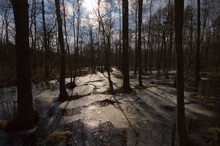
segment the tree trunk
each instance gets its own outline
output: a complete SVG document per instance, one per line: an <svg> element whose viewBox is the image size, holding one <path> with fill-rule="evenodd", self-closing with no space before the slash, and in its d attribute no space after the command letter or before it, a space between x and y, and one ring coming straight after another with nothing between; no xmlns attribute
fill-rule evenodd
<svg viewBox="0 0 220 146"><path fill-rule="evenodd" d="M36 74L36 66L37 68L36 59L36 54L35 56L36 48L36 38L37 40L36 35L37 31L36 28L37 30L36 26L37 28L36 23L36 0L33 0L32 4L31 17L31 22L30 27L31 33L30 31L31 39L31 46L32 62L32 68L35 76ZM32 25L34 25L34 29L32 32Z"/></svg>
<svg viewBox="0 0 220 146"><path fill-rule="evenodd" d="M76 41L75 48L74 64L75 70L74 77L74 81L72 82L75 82L78 70L80 67L79 65L80 61L79 63L80 58L79 53L79 40L80 24L80 16L81 18L80 9L80 2L81 1L77 0L77 6L78 4L77 10L78 18L77 16L77 21L76 36L76 40L74 42ZM81 73L81 68L80 71ZM75 40L75 37L74 38Z"/></svg>
<svg viewBox="0 0 220 146"><path fill-rule="evenodd" d="M200 18L200 0L197 0L197 8L198 6L197 11L197 42L196 55L196 59L195 72L195 76L197 83L200 79L201 81L200 72L200 31L201 31L200 29L201 25Z"/></svg>
<svg viewBox="0 0 220 146"><path fill-rule="evenodd" d="M90 63L91 69L91 73L94 74L95 74L95 70L94 59L94 53L93 40L93 34L92 29L93 29L91 25L90 27L90 46L91 52L90 61L91 65Z"/></svg>
<svg viewBox="0 0 220 146"><path fill-rule="evenodd" d="M149 18L150 16L149 20L148 33L147 39L148 37L147 46L147 47L149 51L149 62L148 60L150 74L152 74L152 70L153 56L153 52L151 40L152 40L151 35L151 27L152 23L151 25L152 19L152 0L150 2L150 14Z"/></svg>
<svg viewBox="0 0 220 146"><path fill-rule="evenodd" d="M188 65L188 69L190 70L192 66L191 65L193 64L191 64L193 61L193 9L191 9L190 15L191 13L190 24L190 45L189 43L190 47L190 53ZM192 1L191 2L192 4Z"/></svg>
<svg viewBox="0 0 220 146"><path fill-rule="evenodd" d="M129 79L129 62L128 47L129 47L128 42L129 44L128 37L129 39L128 32L128 0L123 0L122 3L123 9L122 13L123 11L123 47L122 62L123 78L123 88L125 92L131 92L130 84Z"/></svg>
<svg viewBox="0 0 220 146"><path fill-rule="evenodd" d="M17 78L17 83L18 111L17 116L15 119L15 124L12 126L15 126L17 130L22 130L30 128L32 128L34 123L33 118L33 99L32 95L31 78L31 66L29 42L29 29L28 8L28 0L19 1L17 0L13 0L13 6L15 23L16 31L16 46L15 44L16 52L16 56Z"/></svg>
<svg viewBox="0 0 220 146"><path fill-rule="evenodd" d="M63 9L64 13L63 11L64 26L64 30L65 38L66 48L68 53L69 63L68 61L69 65L70 79L70 88L76 87L75 86L75 82L73 82L73 74L72 65L72 61L70 49L68 41L67 27L66 20L66 12L64 0L62 0Z"/></svg>
<svg viewBox="0 0 220 146"><path fill-rule="evenodd" d="M111 54L110 52L111 46L110 42L111 44L110 36L107 36L107 40L106 53L106 59L107 63L106 61L107 65L107 70L109 85L109 92L113 94L114 94L114 92L113 83L111 79L110 68L110 60L109 62Z"/></svg>
<svg viewBox="0 0 220 146"><path fill-rule="evenodd" d="M139 48L138 43L138 6L136 1L135 19L135 62L134 66L135 64L134 69L134 75L137 75L138 66L139 60L139 50L138 46Z"/></svg>
<svg viewBox="0 0 220 146"><path fill-rule="evenodd" d="M122 25L121 20L122 22L121 17L121 5L119 0L119 16L120 14L119 23L120 23L119 26L120 24L119 31L119 55L118 53L119 57L119 60L118 61L119 67L118 67L120 71L122 68L122 42L121 44L122 40Z"/></svg>
<svg viewBox="0 0 220 146"><path fill-rule="evenodd" d="M58 36L60 48L61 54L61 64L60 81L60 92L58 100L61 101L65 101L68 97L68 95L66 91L65 84L65 78L66 68L65 55L66 55L65 51L64 40L62 26L62 20L60 12L60 4L59 0L55 0L56 10L57 19L58 25Z"/></svg>
<svg viewBox="0 0 220 146"><path fill-rule="evenodd" d="M165 32L163 32L163 38L162 36L163 46L163 51L164 59L163 57L164 60L163 61L164 65L163 63L164 67L163 65L164 69L163 67L164 71L164 74L167 79L168 77L168 73L167 60L167 46Z"/></svg>
<svg viewBox="0 0 220 146"><path fill-rule="evenodd" d="M105 70L107 71L109 84L109 91L110 93L114 93L114 91L113 84L111 80L110 69L110 62L109 64L110 54L111 45L110 42L111 44L110 34L106 34L105 28L102 18L99 8L100 4L101 1L99 0L98 3L98 9L97 9L98 11L97 15L99 22L100 27L102 30L103 44L105 52ZM111 15L110 18L110 24L111 26L108 28L110 28L110 32L108 33L111 33L112 25L111 22ZM107 39L107 44L106 41L106 37Z"/></svg>
<svg viewBox="0 0 220 146"><path fill-rule="evenodd" d="M146 46L146 41L145 37L147 36L144 36L144 66L145 74L149 73L148 72L148 60L149 50ZM145 33L146 33L146 32L145 31Z"/></svg>
<svg viewBox="0 0 220 146"><path fill-rule="evenodd" d="M184 96L184 75L183 56L182 39L183 21L183 16L184 4L184 0L175 0L175 42L176 46L177 62L177 82L176 80L177 86L177 120L176 118L177 129L179 141L179 146L188 146L188 139L185 124L185 115Z"/></svg>
<svg viewBox="0 0 220 146"><path fill-rule="evenodd" d="M158 52L157 50L158 55L157 62L157 74L160 74L161 64L163 49L163 43L164 42L160 43L159 35L158 38L158 50L157 48Z"/></svg>
<svg viewBox="0 0 220 146"><path fill-rule="evenodd" d="M142 12L143 0L139 0L139 7L138 22L138 52L139 62L138 60L139 69L138 73L139 77L139 86L141 87L143 86L142 79L142 48L141 50L142 44L141 42L142 38L141 34L142 18Z"/></svg>
<svg viewBox="0 0 220 146"><path fill-rule="evenodd" d="M48 63L49 57L49 49L47 41L47 30L46 26L45 13L45 7L44 0L42 0L41 5L42 3L42 12L43 28L43 38L45 53L45 67L44 65L45 73L44 71L45 75L45 77L44 75L45 79L46 83L48 83L49 79L49 61Z"/></svg>
<svg viewBox="0 0 220 146"><path fill-rule="evenodd" d="M172 59L173 55L172 57L173 47L173 29L172 31L173 26L171 26L172 28L170 30L169 44L169 49L168 54L169 52L168 57L168 69L171 70L172 70L172 66L173 62L172 64Z"/></svg>

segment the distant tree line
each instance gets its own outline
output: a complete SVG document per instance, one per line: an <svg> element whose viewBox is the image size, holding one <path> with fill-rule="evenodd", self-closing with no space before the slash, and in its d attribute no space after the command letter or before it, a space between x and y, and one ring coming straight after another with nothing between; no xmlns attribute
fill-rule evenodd
<svg viewBox="0 0 220 146"><path fill-rule="evenodd" d="M105 1L98 0L97 5L92 12L95 17L91 18L88 16L83 20L84 11L81 7L80 1L69 1L61 1L62 9L61 8L62 25L64 40L65 50L67 54L66 60L66 74L70 77L80 73L84 67L89 67L91 72L98 70L108 69L108 66L115 66L122 70L122 35L122 2L113 0ZM140 19L138 14L139 10L137 0L130 0L131 9L129 10L128 53L130 65L129 66L130 70L134 70L134 75L139 72L138 67L142 73L151 73L154 69L159 74L164 74L168 78L168 72L176 69L176 63L174 39L174 4L169 0L165 5L158 2L159 8L155 10L156 1L152 0L143 3L143 17ZM200 3L202 9L198 11L197 4L193 1L184 7L184 13L183 40L184 62L184 67L188 73L200 72L205 70L219 71L219 60L220 52L218 48L219 44L219 31L220 17L219 13L215 8L216 0L205 0ZM58 78L60 67L59 63L60 61L59 54L61 50L58 37L58 24L56 20L55 5L49 5L42 0L34 0L29 2L29 45L31 49L32 63L32 74L33 80L42 80L47 81L51 78ZM15 79L15 73L14 26L11 3L7 0L3 0L3 2L0 6L1 16L0 41L0 52L1 82L5 79ZM74 10L72 15L64 8L70 3ZM115 13L120 14L115 17ZM140 28L142 33L139 35ZM141 26L139 20L141 20Z"/></svg>

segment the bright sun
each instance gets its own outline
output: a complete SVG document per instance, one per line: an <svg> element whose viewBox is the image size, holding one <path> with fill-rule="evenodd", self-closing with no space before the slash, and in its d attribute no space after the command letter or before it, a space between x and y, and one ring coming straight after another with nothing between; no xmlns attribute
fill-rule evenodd
<svg viewBox="0 0 220 146"><path fill-rule="evenodd" d="M92 12L96 6L96 0L84 0L83 3L84 8L85 7L88 12Z"/></svg>

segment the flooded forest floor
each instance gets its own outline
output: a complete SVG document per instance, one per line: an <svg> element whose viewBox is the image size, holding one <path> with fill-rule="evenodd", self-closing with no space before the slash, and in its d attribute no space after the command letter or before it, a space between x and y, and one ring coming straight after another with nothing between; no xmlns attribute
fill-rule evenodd
<svg viewBox="0 0 220 146"><path fill-rule="evenodd" d="M128 94L117 92L113 96L107 92L109 87L107 73L102 73L98 72L95 74L89 74L85 76L77 77L76 82L77 86L73 89L67 89L70 96L69 100L62 103L57 102L59 91L59 85L56 80L50 81L50 85L40 84L33 84L34 109L40 114L40 121L37 127L28 131L17 133L8 134L3 131L2 125L4 125L4 121L10 120L16 108L16 87L4 88L0 89L0 100L1 104L0 109L0 145L39 145L37 146L51 145L64 146L62 145L85 146L172 146L176 145L178 140L176 134L176 89L174 85L175 74L170 72L169 79L162 75L159 76L155 73L143 76L144 88L138 88L138 77L131 75L130 81L133 92ZM184 85L185 90L186 126L191 145L200 146L215 146L220 145L220 78L203 78L198 86L187 80ZM115 90L119 91L122 84L122 75L118 70L114 69L111 75ZM66 83L70 83L70 79L66 79Z"/></svg>

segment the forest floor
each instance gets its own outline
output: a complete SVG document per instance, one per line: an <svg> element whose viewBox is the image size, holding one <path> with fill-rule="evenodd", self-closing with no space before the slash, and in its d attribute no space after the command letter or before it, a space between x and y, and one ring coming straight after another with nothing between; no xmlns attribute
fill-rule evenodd
<svg viewBox="0 0 220 146"><path fill-rule="evenodd" d="M41 118L39 125L30 131L19 133L8 134L0 129L0 145L42 145L54 145L61 146L65 145L82 146L159 146L169 146L177 144L175 125L176 117L176 89L173 85L175 77L175 73L171 72L168 79L165 76L154 73L150 75L143 75L144 88L138 88L138 77L131 75L130 81L133 92L130 94L116 92L116 94L112 95L108 93L108 81L106 73L97 72L96 74L89 74L85 76L77 77L76 82L77 87L72 90L67 88L70 98L68 101L61 103L57 102L59 91L59 85L56 80L50 81L50 85L40 84L33 84L34 109L39 112ZM186 126L191 145L206 146L215 146L220 145L220 116L219 112L220 98L220 79L203 78L198 87L190 81L185 83ZM16 98L16 87L4 88L0 90L1 97L0 115L1 119L5 119L9 120L16 107L14 105ZM118 70L114 69L111 75L115 90L119 90L122 85L122 75ZM70 83L70 79L66 79L66 83ZM4 124L4 120L0 121Z"/></svg>

